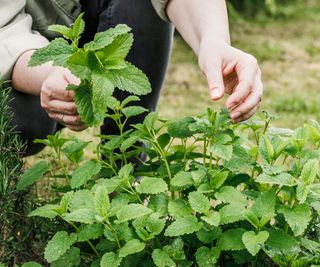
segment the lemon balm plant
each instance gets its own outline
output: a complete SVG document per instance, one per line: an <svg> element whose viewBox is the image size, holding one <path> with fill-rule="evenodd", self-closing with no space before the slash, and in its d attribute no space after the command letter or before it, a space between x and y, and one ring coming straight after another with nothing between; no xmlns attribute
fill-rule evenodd
<svg viewBox="0 0 320 267"><path fill-rule="evenodd" d="M128 118L142 114L146 110L134 104L140 100L137 96L130 96L121 102L111 97L114 86L138 94L149 92L149 84L143 74L124 59L129 50L132 37L127 26L120 26L96 35L94 41L81 48L77 48L77 40L84 27L80 17L71 29L61 26L50 27L72 40L71 44L59 38L35 54L30 64L36 65L52 59L56 64L68 67L82 81L80 86L70 86L76 93L76 101L83 120L91 125L99 124L106 115L119 126L119 135L101 136L101 141L97 146L95 159L85 161L82 156L87 143L74 138L61 138L59 133L44 140L37 140L53 148L55 159L42 160L25 172L18 184L18 189L23 190L41 177L64 178L66 185L52 188L59 195L47 204L31 212L28 216L39 216L54 220L61 220L70 225L63 231L58 231L46 245L43 257L53 266L100 266L105 267L128 266L173 266L317 266L320 262L319 224L320 198L319 167L320 125L314 122L295 130L273 128L269 125L273 117L266 112L263 119L236 125L231 124L228 111L215 112L209 108L203 115L171 121L159 119L156 112L148 114L143 123L133 125L130 130L124 130ZM147 154L147 160L138 164L141 153ZM67 55L60 58L63 45ZM112 113L105 114L107 107Z"/></svg>

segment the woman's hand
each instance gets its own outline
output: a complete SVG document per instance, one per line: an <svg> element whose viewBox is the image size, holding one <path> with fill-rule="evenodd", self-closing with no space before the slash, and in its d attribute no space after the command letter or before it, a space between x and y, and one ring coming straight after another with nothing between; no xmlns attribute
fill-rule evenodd
<svg viewBox="0 0 320 267"><path fill-rule="evenodd" d="M49 116L51 118L63 125L74 131L82 131L88 127L82 122L80 117L77 111L76 105L74 101L74 92L66 90L66 88L69 84L73 84L77 85L80 83L79 79L74 76L68 69L62 68L55 68L47 77L42 84L40 94L41 105L43 109L45 109Z"/></svg>
<svg viewBox="0 0 320 267"><path fill-rule="evenodd" d="M230 94L226 102L226 107L231 110L231 119L235 122L240 122L249 118L258 110L263 94L263 85L261 79L261 72L256 59L252 56L231 46L225 42L217 43L217 40L209 39L204 38L200 44L198 56L200 68L207 78L210 96L214 101L222 98L225 93Z"/></svg>

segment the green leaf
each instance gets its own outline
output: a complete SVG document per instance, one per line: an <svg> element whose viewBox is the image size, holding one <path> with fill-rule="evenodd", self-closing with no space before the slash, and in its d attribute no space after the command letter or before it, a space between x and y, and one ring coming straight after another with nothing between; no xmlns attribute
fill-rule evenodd
<svg viewBox="0 0 320 267"><path fill-rule="evenodd" d="M130 137L124 140L121 144L120 149L122 152L125 151L131 147L135 144L136 144L136 142L140 140L140 136L130 136Z"/></svg>
<svg viewBox="0 0 320 267"><path fill-rule="evenodd" d="M220 213L215 211L211 211L207 216L201 216L201 219L210 225L214 226L218 226L220 223L221 217Z"/></svg>
<svg viewBox="0 0 320 267"><path fill-rule="evenodd" d="M190 216L179 218L175 221L169 225L165 231L164 235L172 237L177 236L181 236L186 234L190 234L197 231L202 228L202 223L198 222L197 218L191 215Z"/></svg>
<svg viewBox="0 0 320 267"><path fill-rule="evenodd" d="M209 200L206 196L201 193L194 191L196 192L193 192L189 193L188 198L189 203L191 207L194 211L208 215L211 207L211 204Z"/></svg>
<svg viewBox="0 0 320 267"><path fill-rule="evenodd" d="M91 53L79 49L74 53L70 56L67 62L67 66L69 69L74 75L82 80L90 80L92 72L94 69L98 69L97 65L95 56ZM85 89L88 90L88 88Z"/></svg>
<svg viewBox="0 0 320 267"><path fill-rule="evenodd" d="M33 67L41 65L48 62L53 61L53 65L56 66L66 67L67 66L67 62L70 57L74 51L67 41L62 38L57 38L54 40L44 48L37 49L33 54L28 64L29 67Z"/></svg>
<svg viewBox="0 0 320 267"><path fill-rule="evenodd" d="M95 190L94 197L95 210L98 215L102 218L106 217L110 208L110 206L109 193L108 188L103 185L99 185Z"/></svg>
<svg viewBox="0 0 320 267"><path fill-rule="evenodd" d="M82 229L81 227L78 233L78 242L84 242L92 239L96 239L100 237L103 233L103 228L102 224L91 224L87 225L83 225Z"/></svg>
<svg viewBox="0 0 320 267"><path fill-rule="evenodd" d="M273 260L277 259L281 259L285 255L286 258L289 259L298 255L300 251L300 247L298 243L295 239L295 238L286 233L282 230L278 230L272 229L269 233L270 235L268 241L266 242L264 250L268 256L272 258Z"/></svg>
<svg viewBox="0 0 320 267"><path fill-rule="evenodd" d="M60 266L67 267L76 267L80 265L81 258L80 257L80 249L75 247L71 247L66 253L61 256L58 260L51 263L50 267L62 267Z"/></svg>
<svg viewBox="0 0 320 267"><path fill-rule="evenodd" d="M180 171L173 177L170 184L171 186L172 187L176 189L185 189L191 187L194 183L192 176L192 175L190 172Z"/></svg>
<svg viewBox="0 0 320 267"><path fill-rule="evenodd" d="M132 47L133 41L133 34L131 33L126 33L121 35L120 35L115 38L114 39L111 44L108 45L100 51L99 50L98 55L103 54L101 57L101 61L105 63L107 68L109 67L110 63L114 60L121 60L123 61L129 52L131 47Z"/></svg>
<svg viewBox="0 0 320 267"><path fill-rule="evenodd" d="M246 212L245 206L243 204L239 203L232 203L221 208L219 211L221 218L220 223L223 224L233 223L242 220L244 220L244 216Z"/></svg>
<svg viewBox="0 0 320 267"><path fill-rule="evenodd" d="M293 232L295 236L302 235L305 230L307 227L311 219L311 212L309 206L305 204L300 204L302 205L297 205L292 208L286 206L282 206L279 210L279 212L283 214L287 223L288 223Z"/></svg>
<svg viewBox="0 0 320 267"><path fill-rule="evenodd" d="M145 95L151 92L151 85L146 75L140 70L128 62L126 62L127 66L126 68L118 70L115 69L110 71L113 76L113 79L115 83L115 86L121 90L137 95Z"/></svg>
<svg viewBox="0 0 320 267"><path fill-rule="evenodd" d="M294 186L297 184L294 177L288 173L281 173L274 175L270 175L263 173L257 177L255 181L262 184L278 185L285 186Z"/></svg>
<svg viewBox="0 0 320 267"><path fill-rule="evenodd" d="M225 203L238 204L242 203L240 204L246 205L248 201L245 195L243 194L235 188L231 186L225 186L221 188L220 189L215 195L216 198L221 201Z"/></svg>
<svg viewBox="0 0 320 267"><path fill-rule="evenodd" d="M69 205L73 197L74 193L73 191L69 191L63 195L60 201L60 203L58 207L56 209L57 212L61 215L67 212Z"/></svg>
<svg viewBox="0 0 320 267"><path fill-rule="evenodd" d="M148 111L148 110L140 106L128 106L130 107L126 107L122 109L122 112L127 118L139 115L144 113Z"/></svg>
<svg viewBox="0 0 320 267"><path fill-rule="evenodd" d="M140 182L136 187L136 191L141 194L145 193L146 194L156 194L160 193L165 192L168 190L168 187L166 183L163 179L159 178L143 177Z"/></svg>
<svg viewBox="0 0 320 267"><path fill-rule="evenodd" d="M90 125L95 125L96 123L94 120L94 116L92 100L92 91L87 88L88 87L80 86L75 92L75 101L77 108L78 111L82 121L87 124Z"/></svg>
<svg viewBox="0 0 320 267"><path fill-rule="evenodd" d="M89 208L80 208L70 213L67 213L64 217L65 220L69 222L78 222L83 223L90 224L94 223L95 219L95 213L93 209Z"/></svg>
<svg viewBox="0 0 320 267"><path fill-rule="evenodd" d="M168 207L168 209L169 215L176 219L181 217L185 217L191 214L192 212L192 210L190 206L182 199L177 199L175 200L169 200Z"/></svg>
<svg viewBox="0 0 320 267"><path fill-rule="evenodd" d="M242 236L246 231L245 229L241 228L233 228L235 229L231 229L224 232L222 234L218 240L217 242L217 246L223 251L225 250L226 251L230 250L232 251L245 249L245 247L242 241Z"/></svg>
<svg viewBox="0 0 320 267"><path fill-rule="evenodd" d="M45 259L50 263L51 263L57 260L77 241L77 235L73 233L72 232L69 236L67 232L63 231L58 231L48 243L45 249L44 254Z"/></svg>
<svg viewBox="0 0 320 267"><path fill-rule="evenodd" d="M97 123L101 124L103 121L106 115L109 100L113 93L115 88L108 73L93 73L92 76L92 99L93 107L94 119Z"/></svg>
<svg viewBox="0 0 320 267"><path fill-rule="evenodd" d="M256 255L267 240L269 237L269 233L266 231L262 231L257 234L255 232L251 231L246 231L242 236L242 240L245 246L252 256L254 256Z"/></svg>
<svg viewBox="0 0 320 267"><path fill-rule="evenodd" d="M203 247L198 248L195 255L197 263L199 267L210 267L215 266L220 256L220 249L216 247L213 247L210 249L206 247L202 246Z"/></svg>
<svg viewBox="0 0 320 267"><path fill-rule="evenodd" d="M85 163L81 166L75 170L72 176L70 184L72 189L78 188L85 184L88 181L95 175L96 175L100 172L101 168L101 164L95 161L92 160Z"/></svg>
<svg viewBox="0 0 320 267"><path fill-rule="evenodd" d="M112 43L116 37L127 33L130 32L131 28L124 24L119 24L115 27L109 29L103 32L96 33L93 41L90 42L83 47L87 50L93 51L102 49Z"/></svg>
<svg viewBox="0 0 320 267"><path fill-rule="evenodd" d="M73 196L70 201L69 208L70 211L74 211L78 209L85 208L89 209L93 209L94 205L94 198L92 192L89 192L91 191L84 189L86 190L82 190L76 191L73 195Z"/></svg>
<svg viewBox="0 0 320 267"><path fill-rule="evenodd" d="M81 13L74 22L71 28L72 39L70 40L75 40L79 39L80 35L84 32L85 27L85 23L83 19L83 17L84 13Z"/></svg>
<svg viewBox="0 0 320 267"><path fill-rule="evenodd" d="M122 258L121 258L113 252L108 252L103 255L100 263L100 267L118 267L120 264L122 260Z"/></svg>
<svg viewBox="0 0 320 267"><path fill-rule="evenodd" d="M40 161L31 167L31 168L24 172L19 181L17 185L17 190L20 191L33 184L34 182L43 177L44 174L48 171L49 167L48 163L45 161Z"/></svg>
<svg viewBox="0 0 320 267"><path fill-rule="evenodd" d="M252 212L259 218L261 218L260 222L260 226L264 226L268 221L272 219L275 215L276 194L274 189L270 189L269 191L263 193L256 199L254 204L251 209Z"/></svg>
<svg viewBox="0 0 320 267"><path fill-rule="evenodd" d="M319 163L318 159L312 159L314 160L309 160L304 166L301 173L301 178L304 184L310 184L314 183L316 177L319 172Z"/></svg>
<svg viewBox="0 0 320 267"><path fill-rule="evenodd" d="M263 159L269 163L273 160L274 156L274 149L269 139L266 135L263 135L259 140L259 152Z"/></svg>
<svg viewBox="0 0 320 267"><path fill-rule="evenodd" d="M74 163L79 163L83 155L83 149L91 142L78 141L78 140L76 141L63 147L62 150L68 159Z"/></svg>
<svg viewBox="0 0 320 267"><path fill-rule="evenodd" d="M149 204L148 202L148 207L152 209L153 211L158 213L160 216L164 216L168 215L168 198L167 194L163 193L159 193L161 194L151 195L150 197Z"/></svg>
<svg viewBox="0 0 320 267"><path fill-rule="evenodd" d="M169 144L171 139L169 134L165 133L161 135L157 138L157 141L162 148L164 148Z"/></svg>
<svg viewBox="0 0 320 267"><path fill-rule="evenodd" d="M211 147L211 151L214 153L212 154L222 159L226 160L230 160L232 157L233 150L233 146L230 144L226 145L222 144L216 144L218 143L212 145L214 146Z"/></svg>
<svg viewBox="0 0 320 267"><path fill-rule="evenodd" d="M49 31L52 31L60 34L64 36L64 38L71 40L73 37L71 32L72 32L71 28L68 27L64 25L50 25L48 28Z"/></svg>
<svg viewBox="0 0 320 267"><path fill-rule="evenodd" d="M228 177L229 173L229 171L222 171L222 172L218 170L211 170L209 173L211 177L210 178L210 184L216 189L220 188L224 183Z"/></svg>
<svg viewBox="0 0 320 267"><path fill-rule="evenodd" d="M195 121L192 117L185 117L185 118L171 122L168 126L168 132L171 137L178 138L182 139L190 137L194 134L194 131L192 131L189 129L189 125Z"/></svg>
<svg viewBox="0 0 320 267"><path fill-rule="evenodd" d="M117 223L125 222L130 220L135 219L142 216L152 213L152 210L140 204L129 204L129 205L122 207L117 213L117 219L118 217Z"/></svg>
<svg viewBox="0 0 320 267"><path fill-rule="evenodd" d="M59 214L54 210L59 206L51 204L47 204L47 205L40 207L35 210L34 210L28 214L28 217L38 216L51 219L56 217Z"/></svg>
<svg viewBox="0 0 320 267"><path fill-rule="evenodd" d="M156 112L150 112L145 118L143 123L149 130L153 129L155 123L158 117L158 113Z"/></svg>
<svg viewBox="0 0 320 267"><path fill-rule="evenodd" d="M138 239L133 239L129 241L119 250L119 257L121 257L123 258L129 255L137 253L141 251L145 248L145 243L140 242Z"/></svg>
<svg viewBox="0 0 320 267"><path fill-rule="evenodd" d="M299 203L303 204L306 200L310 192L311 187L309 186L311 185L306 185L300 182L300 184L299 182L296 188L296 197L299 201Z"/></svg>
<svg viewBox="0 0 320 267"><path fill-rule="evenodd" d="M212 243L212 242L220 237L222 233L222 231L220 227L213 227L210 229L203 228L199 230L196 234L197 238L202 242L206 244L208 244Z"/></svg>
<svg viewBox="0 0 320 267"><path fill-rule="evenodd" d="M154 249L152 253L152 257L154 264L158 267L176 267L176 266L175 262L171 259L167 251L159 249Z"/></svg>

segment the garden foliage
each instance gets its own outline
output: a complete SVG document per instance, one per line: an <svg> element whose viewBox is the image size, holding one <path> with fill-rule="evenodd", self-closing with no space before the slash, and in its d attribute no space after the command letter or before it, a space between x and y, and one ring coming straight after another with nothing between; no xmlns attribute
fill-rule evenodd
<svg viewBox="0 0 320 267"><path fill-rule="evenodd" d="M319 222L320 204L319 162L320 126L316 121L295 130L274 128L269 125L273 117L266 112L263 119L234 125L230 121L228 111L215 112L209 108L201 115L172 121L160 120L155 112L148 114L143 123L132 125L132 129L124 130L128 118L142 114L146 110L138 106L138 96L130 96L121 102L112 97L113 86L138 94L147 93L150 87L143 74L123 59L131 47L125 42L132 37L126 26L120 26L96 35L95 40L81 48L75 47L83 24L79 18L71 29L58 26L51 27L73 41L71 45L59 38L34 55L30 65L36 65L52 59L58 65L68 66L82 81L79 87L72 86L82 118L89 124L97 124L106 116L115 121L119 128L119 135L101 136L101 142L97 145L95 158L86 161L83 156L87 143L75 138L62 138L59 133L39 141L52 148L54 152L48 159L44 159L25 172L18 184L19 190L23 190L41 178L64 179L66 185L52 188L59 197L33 211L29 215L65 221L70 227L56 233L45 248L44 257L51 266L100 266L104 267L123 266L201 266L308 266L320 264ZM57 52L54 45L58 42L65 45L65 50ZM136 164L142 152L148 157L146 161ZM67 61L58 56L67 50ZM107 106L111 112L104 114Z"/></svg>

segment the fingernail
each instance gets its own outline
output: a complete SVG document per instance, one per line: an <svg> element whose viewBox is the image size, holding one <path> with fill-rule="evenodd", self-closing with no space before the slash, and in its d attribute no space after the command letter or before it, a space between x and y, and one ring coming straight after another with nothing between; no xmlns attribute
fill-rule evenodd
<svg viewBox="0 0 320 267"><path fill-rule="evenodd" d="M237 117L241 116L241 112L236 112L231 114L231 118L234 119L239 118Z"/></svg>
<svg viewBox="0 0 320 267"><path fill-rule="evenodd" d="M220 97L219 89L215 89L211 91L211 97L215 99L216 98Z"/></svg>

